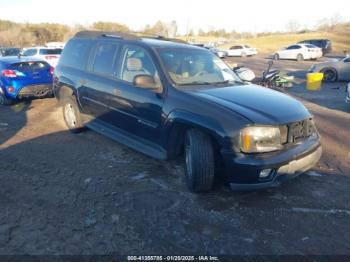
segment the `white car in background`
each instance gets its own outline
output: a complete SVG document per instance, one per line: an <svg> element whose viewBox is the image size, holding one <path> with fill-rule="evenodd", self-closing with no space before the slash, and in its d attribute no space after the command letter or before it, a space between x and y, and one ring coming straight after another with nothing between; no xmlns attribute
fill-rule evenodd
<svg viewBox="0 0 350 262"><path fill-rule="evenodd" d="M306 60L315 60L322 57L323 56L322 49L311 44L295 44L287 47L276 52L275 52L273 56L274 60L285 59L290 59L299 61Z"/></svg>
<svg viewBox="0 0 350 262"><path fill-rule="evenodd" d="M29 57L34 57L42 59L49 63L52 67L56 67L57 64L61 54L63 48L53 47L40 46L38 47L34 47L24 48L21 55Z"/></svg>
<svg viewBox="0 0 350 262"><path fill-rule="evenodd" d="M210 49L209 50L209 51L216 55L220 58L225 58L227 56L227 52L222 50L220 50L216 48L212 48Z"/></svg>
<svg viewBox="0 0 350 262"><path fill-rule="evenodd" d="M226 50L228 56L236 56L243 57L256 55L258 53L257 50L258 49L253 48L248 45L235 45Z"/></svg>

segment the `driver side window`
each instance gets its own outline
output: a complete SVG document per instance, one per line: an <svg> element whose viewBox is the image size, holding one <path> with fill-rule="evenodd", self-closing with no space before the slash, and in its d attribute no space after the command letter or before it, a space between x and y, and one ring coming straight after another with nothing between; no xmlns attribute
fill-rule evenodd
<svg viewBox="0 0 350 262"><path fill-rule="evenodd" d="M121 67L120 78L125 81L130 83L134 83L135 77L139 75L148 75L153 78L155 82L157 87L161 87L159 76L156 68L153 62L151 57L146 50L140 47L136 46L128 46L124 49L122 65Z"/></svg>

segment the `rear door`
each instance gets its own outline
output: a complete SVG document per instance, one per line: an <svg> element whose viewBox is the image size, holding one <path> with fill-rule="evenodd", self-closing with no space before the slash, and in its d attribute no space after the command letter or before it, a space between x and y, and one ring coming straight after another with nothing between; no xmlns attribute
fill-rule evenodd
<svg viewBox="0 0 350 262"><path fill-rule="evenodd" d="M84 78L80 80L79 84L81 85L79 92L80 100L85 112L92 116L95 119L110 122L111 112L109 106L109 102L117 85L116 74L116 63L119 47L119 43L112 41L99 42L95 43L95 46L91 53L87 70L88 72Z"/></svg>
<svg viewBox="0 0 350 262"><path fill-rule="evenodd" d="M297 56L298 52L300 52L301 47L298 45L291 45L293 46L289 46L284 52L284 57L282 58L291 59L295 59Z"/></svg>
<svg viewBox="0 0 350 262"><path fill-rule="evenodd" d="M238 46L232 46L228 51L229 56L240 56L242 52L242 46L236 45Z"/></svg>

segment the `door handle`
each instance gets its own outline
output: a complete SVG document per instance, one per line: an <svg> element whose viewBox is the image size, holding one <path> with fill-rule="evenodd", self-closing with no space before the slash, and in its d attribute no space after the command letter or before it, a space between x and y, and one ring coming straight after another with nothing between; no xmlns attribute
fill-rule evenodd
<svg viewBox="0 0 350 262"><path fill-rule="evenodd" d="M121 90L116 88L114 89L113 90L113 94L117 96L120 96L121 94Z"/></svg>

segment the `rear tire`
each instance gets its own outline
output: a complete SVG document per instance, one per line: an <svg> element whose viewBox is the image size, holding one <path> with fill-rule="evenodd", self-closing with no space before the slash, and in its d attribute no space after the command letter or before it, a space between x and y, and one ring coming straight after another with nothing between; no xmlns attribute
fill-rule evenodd
<svg viewBox="0 0 350 262"><path fill-rule="evenodd" d="M273 59L277 61L277 60L281 59L280 58L278 54L274 54Z"/></svg>
<svg viewBox="0 0 350 262"><path fill-rule="evenodd" d="M74 133L78 133L84 130L85 129L83 123L81 119L81 115L76 101L73 97L65 97L63 100L62 109L63 107L63 114L65 122L69 130Z"/></svg>
<svg viewBox="0 0 350 262"><path fill-rule="evenodd" d="M214 182L215 170L215 162L213 145L210 137L202 132L196 129L191 129L186 132L184 150L186 166L186 180L188 188L193 192L200 192L209 191L212 187Z"/></svg>
<svg viewBox="0 0 350 262"><path fill-rule="evenodd" d="M303 55L302 54L298 54L296 58L297 61L300 62L298 61L303 61L304 59Z"/></svg>
<svg viewBox="0 0 350 262"><path fill-rule="evenodd" d="M7 98L4 92L0 86L0 105L9 105L13 104L13 101Z"/></svg>

